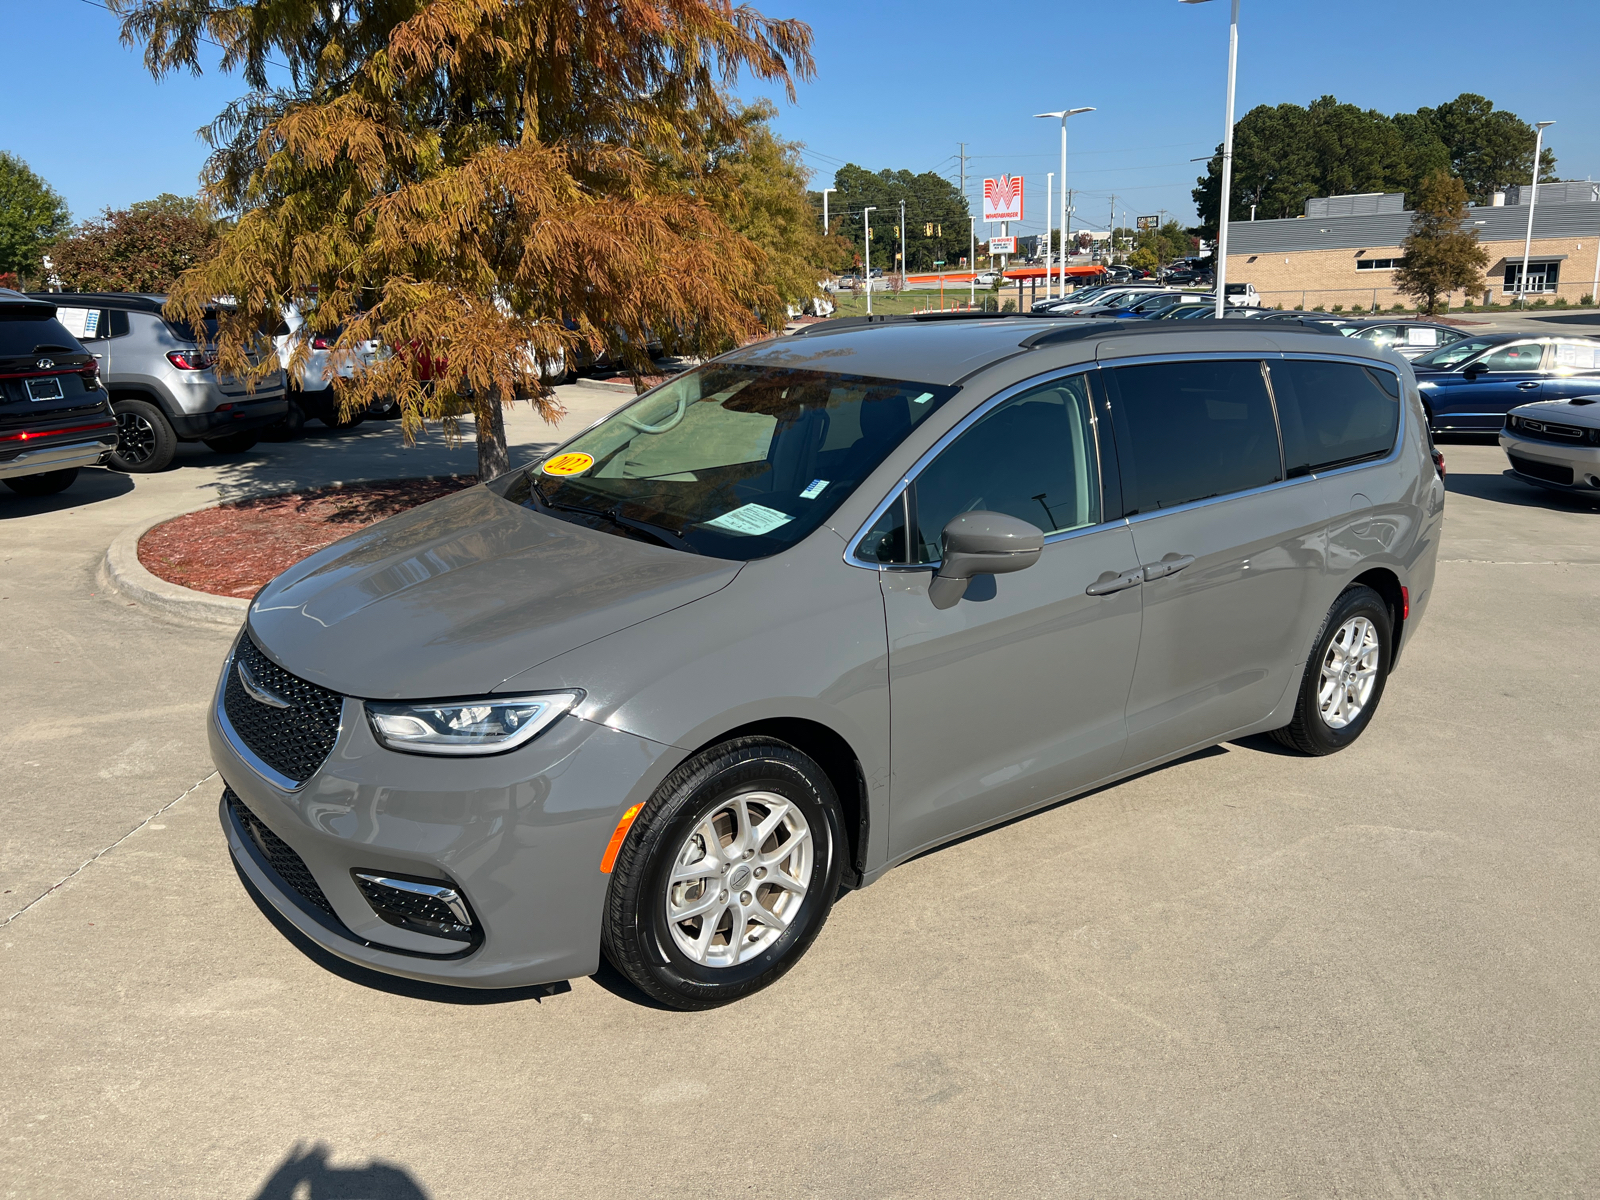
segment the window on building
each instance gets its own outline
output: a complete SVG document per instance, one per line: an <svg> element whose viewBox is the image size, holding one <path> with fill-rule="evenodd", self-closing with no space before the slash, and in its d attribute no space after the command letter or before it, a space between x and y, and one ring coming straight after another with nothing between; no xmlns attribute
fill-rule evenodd
<svg viewBox="0 0 1600 1200"><path fill-rule="evenodd" d="M1357 270L1394 270L1403 264L1403 258L1378 258L1368 259L1357 259L1356 266Z"/></svg>
<svg viewBox="0 0 1600 1200"><path fill-rule="evenodd" d="M1528 269L1528 278L1526 290L1531 293L1556 292L1559 282L1560 262L1530 262ZM1519 262L1505 266L1503 293L1520 293L1523 289L1521 285L1522 264Z"/></svg>

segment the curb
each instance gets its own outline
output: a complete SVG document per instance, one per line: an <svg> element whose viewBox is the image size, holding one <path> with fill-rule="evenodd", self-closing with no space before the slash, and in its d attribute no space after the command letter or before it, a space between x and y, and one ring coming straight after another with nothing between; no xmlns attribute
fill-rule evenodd
<svg viewBox="0 0 1600 1200"><path fill-rule="evenodd" d="M636 395L635 390L631 384L596 380L585 377L580 377L571 386L592 390L598 390L614 394L632 396Z"/></svg>
<svg viewBox="0 0 1600 1200"><path fill-rule="evenodd" d="M173 584L154 575L139 562L137 550L140 538L152 528L188 514L181 513L153 518L125 529L113 540L101 563L100 576L104 583L139 604L180 619L235 628L242 624L251 602L243 598L218 596ZM196 511L218 506L202 505Z"/></svg>

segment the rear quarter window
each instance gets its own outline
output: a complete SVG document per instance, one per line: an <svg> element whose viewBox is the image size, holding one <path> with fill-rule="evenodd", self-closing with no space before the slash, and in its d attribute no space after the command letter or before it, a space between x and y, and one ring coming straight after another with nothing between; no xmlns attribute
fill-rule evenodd
<svg viewBox="0 0 1600 1200"><path fill-rule="evenodd" d="M1285 360L1270 364L1271 377L1283 430L1284 456L1290 477L1386 456L1394 447L1399 425L1400 391L1398 378L1388 371L1352 363L1306 360Z"/></svg>

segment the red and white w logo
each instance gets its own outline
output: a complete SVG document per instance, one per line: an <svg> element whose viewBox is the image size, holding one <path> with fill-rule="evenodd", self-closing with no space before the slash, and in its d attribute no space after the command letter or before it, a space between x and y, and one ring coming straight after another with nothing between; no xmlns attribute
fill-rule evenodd
<svg viewBox="0 0 1600 1200"><path fill-rule="evenodd" d="M1023 178L1006 175L996 179L987 177L984 181L984 210L983 219L990 222L1018 220L1023 219Z"/></svg>

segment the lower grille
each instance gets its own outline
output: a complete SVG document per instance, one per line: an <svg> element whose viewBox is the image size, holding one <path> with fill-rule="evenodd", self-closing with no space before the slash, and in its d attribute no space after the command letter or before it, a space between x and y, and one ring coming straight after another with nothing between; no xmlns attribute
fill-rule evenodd
<svg viewBox="0 0 1600 1200"><path fill-rule="evenodd" d="M1570 486L1574 481L1573 471L1570 467L1551 464L1525 458L1515 454L1508 454L1513 469L1519 473L1550 482Z"/></svg>
<svg viewBox="0 0 1600 1200"><path fill-rule="evenodd" d="M377 915L391 925L435 937L475 944L482 938L464 897L450 881L414 878L367 871L351 871L356 885Z"/></svg>
<svg viewBox="0 0 1600 1200"><path fill-rule="evenodd" d="M325 761L338 736L343 698L334 692L301 679L275 664L261 651L247 631L238 642L227 669L222 703L229 722L242 742L263 764L298 784L310 778ZM241 675L241 669L249 675L250 689ZM264 702L256 696L265 696L281 703Z"/></svg>
<svg viewBox="0 0 1600 1200"><path fill-rule="evenodd" d="M227 788L223 796L230 811L282 882L318 910L337 921L338 917L322 890L299 855L255 816L231 789Z"/></svg>

